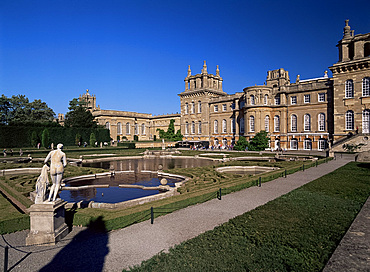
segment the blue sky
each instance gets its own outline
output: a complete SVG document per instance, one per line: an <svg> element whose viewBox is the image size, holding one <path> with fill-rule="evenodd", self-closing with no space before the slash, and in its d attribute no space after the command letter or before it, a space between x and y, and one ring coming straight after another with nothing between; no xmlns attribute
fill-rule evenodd
<svg viewBox="0 0 370 272"><path fill-rule="evenodd" d="M22 93L31 100L40 99L48 104L56 114L68 112L68 102L88 90L97 97L100 108L158 114L180 112L180 101L177 95L184 90L184 82L189 64L194 75L201 72L203 60L207 60L208 72L215 74L216 65L219 65L225 93L241 92L247 86L264 83L268 70L283 68L289 71L292 83L298 74L304 79L322 76L329 66L338 61L337 43L342 37L345 18L349 20L356 34L370 32L370 1L210 1L130 1L106 0L102 1L66 0L60 1L0 0L0 92L8 97Z"/></svg>

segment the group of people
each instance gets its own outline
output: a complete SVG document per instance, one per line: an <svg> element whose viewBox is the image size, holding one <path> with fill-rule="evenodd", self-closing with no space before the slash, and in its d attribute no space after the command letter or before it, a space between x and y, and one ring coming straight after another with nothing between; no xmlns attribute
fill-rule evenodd
<svg viewBox="0 0 370 272"><path fill-rule="evenodd" d="M6 157L8 153L8 152L4 147L3 152L4 157ZM13 156L13 149L10 149L9 152L10 156ZM19 155L22 156L23 154L23 152L21 148L19 151Z"/></svg>

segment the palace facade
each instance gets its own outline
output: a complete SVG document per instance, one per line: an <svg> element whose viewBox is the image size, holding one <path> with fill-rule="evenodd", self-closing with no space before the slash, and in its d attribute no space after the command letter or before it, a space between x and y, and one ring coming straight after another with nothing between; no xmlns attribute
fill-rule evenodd
<svg viewBox="0 0 370 272"><path fill-rule="evenodd" d="M342 40L338 41L339 60L329 68L333 75L332 79L328 77L327 71L320 77L302 80L297 76L295 82L291 82L288 71L282 68L268 71L266 81L263 85L257 85L244 88L242 92L227 94L223 89L223 81L218 65L215 74L209 73L205 60L200 74L193 75L189 65L185 81L185 90L179 94L181 105L181 114L154 116L150 114L123 111L103 110L96 106L96 97L87 92L79 98L88 102L88 107L99 124L109 127L112 140L134 140L135 134L139 140L152 140L159 135L157 129L167 130L171 119L175 119L175 132L179 129L184 136L183 140L192 144L208 142L210 146L223 147L233 145L242 135L249 140L262 130L268 131L271 149L304 150L324 150L347 138L351 135L363 135L366 140L369 133L370 123L370 33L354 35L346 19Z"/></svg>
<svg viewBox="0 0 370 272"><path fill-rule="evenodd" d="M370 92L369 87L370 71L369 67L370 57L370 33L355 35L351 30L346 19L343 38L338 42L339 56L339 61L329 68L333 74L333 78L329 78L326 70L322 77L303 80L298 76L293 84L290 80L288 71L281 69L268 71L265 85L257 85L244 88L242 92L229 95L223 91L219 68L216 68L216 75L208 74L206 61L200 74L192 75L190 65L185 80L185 90L179 94L181 102L181 114L180 127L185 141L209 141L210 145L223 146L234 145L241 135L249 140L255 136L257 132L264 130L269 133L271 149L308 150L323 150L349 135L369 133L370 111Z"/></svg>

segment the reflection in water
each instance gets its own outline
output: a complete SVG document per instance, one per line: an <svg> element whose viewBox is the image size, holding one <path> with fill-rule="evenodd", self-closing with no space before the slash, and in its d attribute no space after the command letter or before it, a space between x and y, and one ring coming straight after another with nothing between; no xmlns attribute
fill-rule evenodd
<svg viewBox="0 0 370 272"><path fill-rule="evenodd" d="M139 172L145 170L157 171L159 165L162 165L164 170L169 169L180 168L184 168L199 167L218 164L219 162L211 160L200 159L194 158L161 158L150 158L130 159L126 159L118 161L89 163L84 163L83 166L90 167L96 167L106 169L114 169L117 171L132 171Z"/></svg>
<svg viewBox="0 0 370 272"><path fill-rule="evenodd" d="M113 169L116 171L135 171L130 173L116 173L115 176L109 176L73 181L65 185L68 187L72 187L88 185L105 185L109 184L110 188L85 188L78 190L64 190L60 192L60 197L69 202L89 201L111 203L115 203L152 195L160 193L158 190L146 190L134 188L118 188L119 184L130 184L141 185L149 187L160 186L160 180L156 173L144 173L141 171L158 171L160 164L164 170L169 169L179 168L198 167L217 164L218 163L211 160L198 159L192 158L143 158L139 159L126 159L118 161L91 163L82 165L89 167L96 167L106 169ZM180 180L167 178L168 182L167 185L172 186Z"/></svg>

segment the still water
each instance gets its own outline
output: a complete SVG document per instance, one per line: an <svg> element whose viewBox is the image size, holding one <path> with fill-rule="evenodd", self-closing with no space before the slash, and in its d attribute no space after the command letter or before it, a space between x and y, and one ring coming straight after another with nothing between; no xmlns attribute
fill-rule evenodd
<svg viewBox="0 0 370 272"><path fill-rule="evenodd" d="M160 186L160 180L156 173L144 173L140 171L156 171L161 168L166 169L181 168L198 167L217 164L218 163L211 160L198 159L194 158L144 158L139 159L127 159L118 161L91 163L82 165L89 167L96 167L106 169L113 169L116 171L135 171L132 173L117 173L112 177L107 177L93 178L66 183L66 187L74 187L88 185L102 185L109 184L109 188L85 188L77 190L64 190L60 192L60 197L69 202L89 201L109 203L116 203L161 193L157 190L146 190L135 188L119 188L118 184L128 184L141 185L149 187ZM167 185L172 186L180 180L167 178Z"/></svg>

